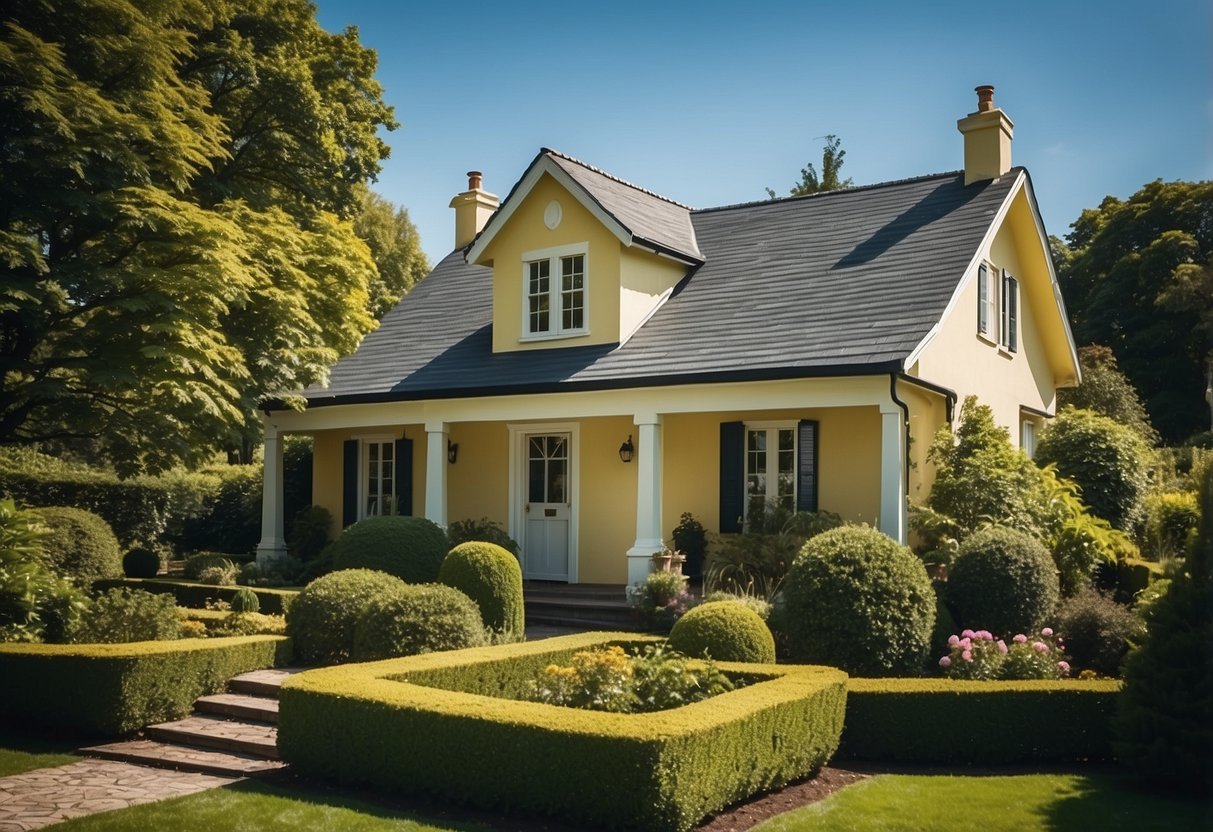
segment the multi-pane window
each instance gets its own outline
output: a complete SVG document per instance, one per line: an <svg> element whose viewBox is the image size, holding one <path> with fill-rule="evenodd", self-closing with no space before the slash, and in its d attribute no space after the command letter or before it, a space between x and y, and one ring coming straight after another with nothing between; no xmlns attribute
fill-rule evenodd
<svg viewBox="0 0 1213 832"><path fill-rule="evenodd" d="M1001 306L1000 311L1000 333L999 344L1011 352L1017 351L1018 298L1018 282L1004 270L1002 278Z"/></svg>
<svg viewBox="0 0 1213 832"><path fill-rule="evenodd" d="M988 264L984 263L979 266L978 275L978 333L992 338L997 322L995 315L997 308L996 302L997 294L995 277L998 271Z"/></svg>
<svg viewBox="0 0 1213 832"><path fill-rule="evenodd" d="M552 336L584 334L587 330L587 256L584 245L570 246L524 255L525 269L524 273L525 281L524 336Z"/></svg>
<svg viewBox="0 0 1213 832"><path fill-rule="evenodd" d="M752 506L775 503L789 510L795 510L796 500L796 430L793 425L746 427L746 510L748 515Z"/></svg>
<svg viewBox="0 0 1213 832"><path fill-rule="evenodd" d="M567 434L530 436L528 440L528 483L527 500L531 503L568 503L569 439Z"/></svg>
<svg viewBox="0 0 1213 832"><path fill-rule="evenodd" d="M396 514L395 493L395 447L393 441L363 441L363 517L392 514Z"/></svg>

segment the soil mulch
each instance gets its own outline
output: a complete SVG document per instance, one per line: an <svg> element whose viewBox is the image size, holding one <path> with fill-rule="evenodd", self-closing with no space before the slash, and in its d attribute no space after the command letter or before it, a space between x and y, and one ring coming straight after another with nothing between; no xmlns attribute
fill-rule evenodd
<svg viewBox="0 0 1213 832"><path fill-rule="evenodd" d="M816 802L845 787L868 778L869 774L842 768L825 767L814 777L794 782L784 787L731 807L707 819L697 828L695 832L743 832L775 816Z"/></svg>

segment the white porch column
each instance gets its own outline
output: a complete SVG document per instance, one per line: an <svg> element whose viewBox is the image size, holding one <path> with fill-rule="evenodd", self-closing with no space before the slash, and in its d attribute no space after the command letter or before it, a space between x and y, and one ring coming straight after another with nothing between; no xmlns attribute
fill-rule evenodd
<svg viewBox="0 0 1213 832"><path fill-rule="evenodd" d="M262 536L256 551L256 560L259 565L263 565L288 554L284 534L283 444L276 426L266 421L264 425L264 462L263 485Z"/></svg>
<svg viewBox="0 0 1213 832"><path fill-rule="evenodd" d="M443 422L427 422L425 426L427 438L426 471L425 517L443 528L447 526L447 444L449 436L449 425Z"/></svg>
<svg viewBox="0 0 1213 832"><path fill-rule="evenodd" d="M900 408L893 404L881 408L881 465L879 530L901 543L907 543L907 501L904 484L906 459L904 417Z"/></svg>
<svg viewBox="0 0 1213 832"><path fill-rule="evenodd" d="M664 548L661 525L662 517L662 472L661 417L655 413L637 414L633 420L638 429L638 440L635 461L637 468L637 500L636 539L634 545L627 551L628 565L628 585L642 583L651 571L651 556Z"/></svg>

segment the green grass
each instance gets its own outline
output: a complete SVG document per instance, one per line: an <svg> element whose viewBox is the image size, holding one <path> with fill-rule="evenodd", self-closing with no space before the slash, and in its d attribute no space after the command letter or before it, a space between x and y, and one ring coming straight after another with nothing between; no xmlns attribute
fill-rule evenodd
<svg viewBox="0 0 1213 832"><path fill-rule="evenodd" d="M312 784L305 787L248 779L233 785L175 799L74 819L54 827L57 832L76 832L106 830L117 832L161 832L168 829L177 832L296 832L300 830L340 830L344 832L488 832L492 827L465 821L444 820L414 810L393 808L325 790Z"/></svg>
<svg viewBox="0 0 1213 832"><path fill-rule="evenodd" d="M69 753L78 747L78 741L49 739L24 734L9 726L5 726L0 729L0 777L18 774L40 768L59 766L78 761L79 757Z"/></svg>
<svg viewBox="0 0 1213 832"><path fill-rule="evenodd" d="M1012 776L881 775L842 790L820 802L779 816L755 828L755 832L892 832L899 829L920 832L1022 832L1026 830L1098 830L1131 829L1137 832L1178 832L1211 829L1213 805L1141 792L1123 777L1064 774L1037 774Z"/></svg>

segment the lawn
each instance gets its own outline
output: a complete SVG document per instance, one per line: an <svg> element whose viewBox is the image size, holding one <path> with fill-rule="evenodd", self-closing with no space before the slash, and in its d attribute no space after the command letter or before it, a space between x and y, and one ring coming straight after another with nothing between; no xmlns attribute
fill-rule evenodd
<svg viewBox="0 0 1213 832"><path fill-rule="evenodd" d="M70 753L79 746L79 742L74 740L57 740L27 735L9 726L0 727L0 777L17 774L36 769L62 765L78 761L79 757Z"/></svg>
<svg viewBox="0 0 1213 832"><path fill-rule="evenodd" d="M1213 829L1211 805L1139 792L1125 779L1109 775L1034 774L1007 776L881 775L839 791L821 802L781 815L756 828L756 832L890 832L897 829L925 832L1022 832L1028 830L1089 830L1133 829L1137 832L1181 832Z"/></svg>

